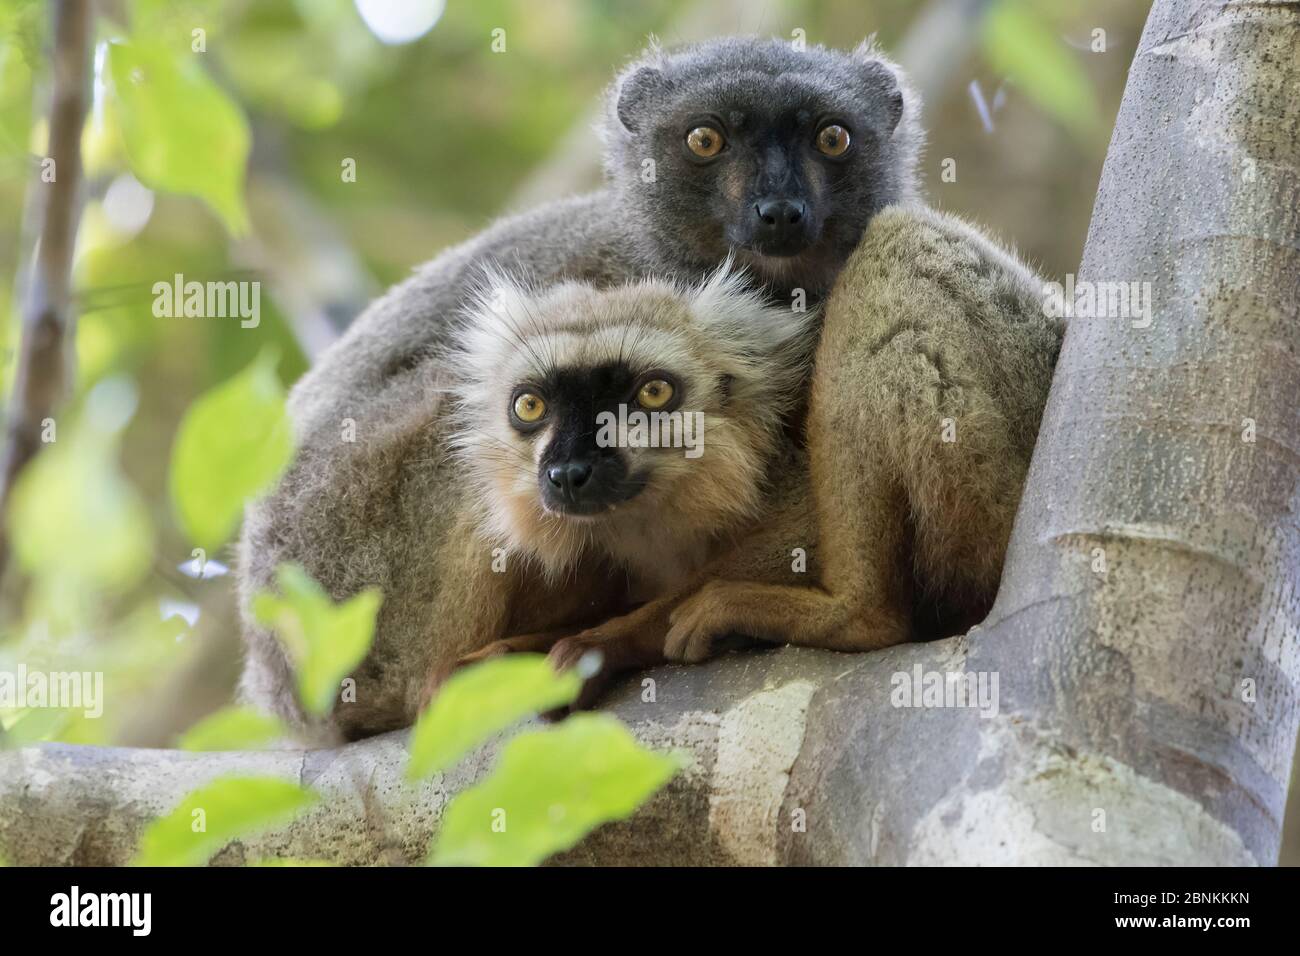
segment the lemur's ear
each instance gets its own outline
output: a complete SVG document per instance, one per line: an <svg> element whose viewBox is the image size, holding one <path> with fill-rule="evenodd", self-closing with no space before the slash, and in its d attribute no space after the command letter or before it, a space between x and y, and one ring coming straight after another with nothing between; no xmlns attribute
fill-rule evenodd
<svg viewBox="0 0 1300 956"><path fill-rule="evenodd" d="M882 57L872 35L854 50L854 57L859 63L868 87L878 98L884 113L886 135L891 135L901 119L904 107L904 96L896 70L890 62Z"/></svg>
<svg viewBox="0 0 1300 956"><path fill-rule="evenodd" d="M644 108L653 98L666 92L668 84L661 70L648 66L643 66L624 76L619 83L615 108L618 118L629 131L637 132L638 121L643 114Z"/></svg>

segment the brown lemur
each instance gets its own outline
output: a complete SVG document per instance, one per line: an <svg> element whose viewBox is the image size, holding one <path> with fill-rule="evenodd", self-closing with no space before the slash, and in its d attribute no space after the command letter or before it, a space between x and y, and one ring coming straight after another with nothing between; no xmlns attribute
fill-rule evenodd
<svg viewBox="0 0 1300 956"><path fill-rule="evenodd" d="M795 314L746 285L742 274L725 266L697 287L647 279L602 290L572 281L533 291L504 274L488 274L453 338L441 400L396 413L393 430L409 436L408 457L399 464L378 457L361 461L352 492L363 501L385 485L419 484L437 468L453 469L462 494L437 503L454 534L439 551L439 571L421 585L434 615L423 624L425 659L395 661L391 666L415 664L424 680L415 699L401 702L409 716L456 666L506 651L578 650L561 639L622 614L641 602L678 592L770 508L774 487L805 470L784 429L787 412L803 397L813 341L814 313ZM388 711L399 703L374 694L395 685L388 674L360 668L356 700L336 709L337 728L346 733L359 717L367 727L377 701ZM650 653L618 660L608 674L662 658L662 628ZM426 458L441 446L454 450L452 462Z"/></svg>
<svg viewBox="0 0 1300 956"><path fill-rule="evenodd" d="M718 574L672 611L664 649L669 660L697 662L711 655L716 638L735 632L760 640L851 651L887 646L920 634L956 634L984 619L992 604L1065 328L1043 308L1043 282L1013 256L961 221L922 207L886 210L874 219L826 303L815 359L806 428L818 560L816 570L796 586L733 574ZM783 545L797 547L802 530L798 521L789 528Z"/></svg>
<svg viewBox="0 0 1300 956"><path fill-rule="evenodd" d="M849 54L812 46L800 51L779 40L725 38L667 53L655 47L621 73L611 89L603 132L606 186L594 193L555 202L496 223L475 238L440 255L372 305L296 385L290 399L298 456L275 492L249 509L237 563L247 645L242 695L300 724L291 666L278 642L247 613L252 595L274 587L274 568L282 562L299 562L337 600L373 585L385 592L372 652L357 672L357 702L340 707L331 724L348 737L409 724L429 673L484 644L505 611L468 581L448 580L472 560L490 560L464 521L467 488L457 462L447 459L444 391L449 385L448 347L451 329L487 266L526 275L535 287L573 279L601 287L650 276L697 283L732 254L770 295L811 307L824 295L874 215L887 205L915 198L920 147L919 104L899 70L867 43ZM565 607L571 593L556 587L553 595L538 598L540 616L598 618L604 607ZM786 317L797 325L802 315L791 308Z"/></svg>
<svg viewBox="0 0 1300 956"><path fill-rule="evenodd" d="M472 489L485 549L496 546L529 566L532 585L563 583L570 591L594 593L615 589L630 614L613 614L591 627L572 626L512 634L452 663L452 667L510 651L550 651L558 666L572 665L588 650L602 650L603 677L660 660L671 602L717 572L754 573L757 559L736 544L760 537L759 525L778 511L795 521L806 482L805 456L785 427L788 413L803 400L816 323L811 312L796 317L747 287L741 274L725 266L692 290L654 279L600 290L586 283L566 283L534 294L497 277L492 304L472 313L455 354L462 372L454 391L459 412L453 443ZM611 569L611 577L578 576L574 572L591 566ZM431 675L429 692L451 671L449 666ZM589 680L583 703L604 683Z"/></svg>
<svg viewBox="0 0 1300 956"><path fill-rule="evenodd" d="M803 348L784 350L779 364L757 362L743 389L760 401L722 403L722 424L706 435L697 461L650 455L670 485L641 486L638 467L597 446L594 416L656 373L610 372L609 353L626 335L624 292L575 291L512 306L535 322L509 322L510 336L483 329L465 351L475 381L466 403L472 426L459 443L494 532L550 569L563 569L596 550L651 587L642 606L578 632L527 634L498 641L464 659L467 663L504 652L549 650L558 666L570 666L591 650L601 652L602 668L579 701L588 704L617 672L671 660L697 662L712 654L716 639L733 635L848 651L878 648L916 637L958 632L983 619L992 602L1064 329L1043 311L1041 280L1010 254L958 219L916 206L886 209L874 219L828 300L813 366L806 453L772 418L795 403L793 360ZM698 315L700 358L727 355L745 337ZM560 492L537 478L548 469L577 470L583 481ZM689 407L700 400L697 378L682 386L659 382ZM557 305L568 311L564 337L541 332ZM531 370L551 355L564 355L566 374L560 377ZM642 365L653 366L658 343L651 342ZM734 315L752 308L735 292ZM706 424L718 414L708 391Z"/></svg>

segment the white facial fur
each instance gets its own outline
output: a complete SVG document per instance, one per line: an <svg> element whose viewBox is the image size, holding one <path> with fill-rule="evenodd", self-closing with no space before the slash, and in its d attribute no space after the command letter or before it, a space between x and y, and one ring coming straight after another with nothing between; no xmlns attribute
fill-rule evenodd
<svg viewBox="0 0 1300 956"><path fill-rule="evenodd" d="M796 399L809 358L815 316L766 303L728 263L693 288L653 279L600 290L586 284L566 283L533 293L518 280L499 273L488 274L458 333L456 392L460 425L453 445L479 489L483 533L536 560L551 574L570 568L584 551L595 548L633 573L658 580L691 571L715 537L752 518L761 505L767 461L778 439L782 418ZM703 412L705 427L704 452L692 460L675 449L623 449L635 471L649 475L645 490L609 513L581 519L546 511L538 493L538 469L551 429L521 435L509 422L508 406L518 384L543 382L552 369L589 370L618 361L635 371L666 370L684 385L682 411Z"/></svg>

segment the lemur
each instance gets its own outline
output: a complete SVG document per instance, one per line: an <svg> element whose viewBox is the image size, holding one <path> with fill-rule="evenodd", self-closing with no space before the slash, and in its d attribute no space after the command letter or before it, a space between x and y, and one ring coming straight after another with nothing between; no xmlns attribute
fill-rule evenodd
<svg viewBox="0 0 1300 956"><path fill-rule="evenodd" d="M492 533L554 575L598 554L648 590L640 607L585 628L517 635L487 645L460 664L512 651L547 651L561 669L597 650L600 669L585 685L579 706L591 703L609 678L624 670L672 661L699 662L712 654L720 638L738 636L847 651L876 649L916 637L960 632L985 617L993 600L1064 328L1042 308L1042 283L1021 262L960 220L920 207L897 207L877 215L827 302L812 370L806 451L779 423L800 397L808 337L766 342L744 370L715 361L709 374L680 378L682 369L752 347L742 329L763 313L732 278L718 277L690 311L664 302L658 321L699 343L695 357L680 356L668 333L628 335L630 291L570 287L529 301L516 290L503 318L477 323L463 351L473 384L463 400L469 423L457 443ZM705 438L699 458L600 446L597 418L622 400L654 408L703 409ZM637 342L624 364L622 342Z"/></svg>
<svg viewBox="0 0 1300 956"><path fill-rule="evenodd" d="M606 185L592 194L557 201L494 224L467 242L443 253L373 304L295 386L290 398L298 455L275 491L248 509L237 565L247 650L241 695L301 725L291 664L282 647L250 614L252 596L274 586L276 566L286 561L300 564L338 601L372 585L385 593L371 653L360 669L359 701L331 724L350 737L408 724L431 663L475 649L467 644L494 630L475 617L438 647L430 647L443 620L489 597L444 577L476 546L463 520L467 489L458 466L447 460L443 394L454 371L448 365L452 330L486 268L525 274L535 288L572 279L600 288L653 276L675 282L697 283L730 256L747 269L752 284L789 307L784 314L793 325L826 294L872 218L887 205L916 199L921 132L918 100L899 69L867 42L850 54L812 45L800 51L780 40L724 38L669 52L655 47L620 73L610 90L602 134ZM557 587L538 612L600 615L601 607L566 607L569 592ZM491 620L506 613L495 606L482 611Z"/></svg>

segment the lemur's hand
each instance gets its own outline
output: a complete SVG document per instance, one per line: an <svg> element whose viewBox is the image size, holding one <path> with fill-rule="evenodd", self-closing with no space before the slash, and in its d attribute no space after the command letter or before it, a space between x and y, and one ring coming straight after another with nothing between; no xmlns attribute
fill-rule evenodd
<svg viewBox="0 0 1300 956"><path fill-rule="evenodd" d="M734 604L737 588L733 581L711 580L678 605L669 616L670 625L664 648L664 655L670 661L681 663L699 663L715 655L720 639L738 629L741 620L739 610Z"/></svg>
<svg viewBox="0 0 1300 956"><path fill-rule="evenodd" d="M610 659L611 644L620 638L603 632L599 626L559 640L551 649L548 659L556 670L561 672L576 669L583 680L583 685L573 703L567 707L557 709L542 715L545 719L556 720L573 711L590 709L609 685L617 672Z"/></svg>

